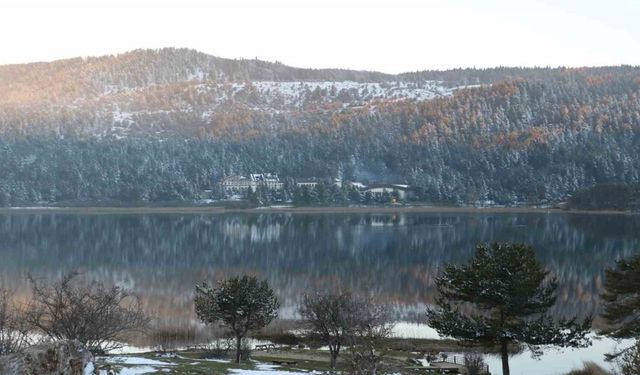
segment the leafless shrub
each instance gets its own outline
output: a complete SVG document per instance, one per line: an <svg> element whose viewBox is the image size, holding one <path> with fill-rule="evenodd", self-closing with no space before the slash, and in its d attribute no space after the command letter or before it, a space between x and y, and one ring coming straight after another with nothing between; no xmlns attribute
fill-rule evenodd
<svg viewBox="0 0 640 375"><path fill-rule="evenodd" d="M12 293L7 289L0 288L0 356L13 353L20 352L30 344L27 325L24 320L21 313L11 301Z"/></svg>
<svg viewBox="0 0 640 375"><path fill-rule="evenodd" d="M582 369L578 369L570 371L565 375L611 375L611 373L606 371L596 364L592 362L586 362L583 367Z"/></svg>
<svg viewBox="0 0 640 375"><path fill-rule="evenodd" d="M32 289L32 300L26 312L26 322L52 340L61 340L66 339L77 340L93 351L107 351L121 347L120 335L128 331L145 329L149 323L149 319L142 310L138 299L125 290L117 286L109 287L97 282L82 284L77 279L78 273L72 273L65 276L59 281L49 285L30 277Z"/></svg>
<svg viewBox="0 0 640 375"><path fill-rule="evenodd" d="M355 295L347 291L310 295L305 296L300 311L308 330L308 337L319 341L328 346L330 351L330 367L334 370L337 364L337 358L342 347L349 347L349 361L350 373L358 375L374 375L380 372L380 366L387 349L387 341L393 327L391 312L387 306L377 304L369 297Z"/></svg>
<svg viewBox="0 0 640 375"><path fill-rule="evenodd" d="M483 356L479 353L471 352L464 355L464 361L467 372L467 375L480 375L486 373L486 364Z"/></svg>
<svg viewBox="0 0 640 375"><path fill-rule="evenodd" d="M330 368L335 370L337 363L337 359L343 346L347 343L349 337L352 333L353 329L351 320L357 306L357 304L353 296L350 292L341 292L339 293L330 293L310 295L305 295L300 309L300 313L307 326L308 332L308 336L313 339L321 342L329 347L330 357Z"/></svg>
<svg viewBox="0 0 640 375"><path fill-rule="evenodd" d="M148 336L151 346L160 351L164 352L177 349L183 346L187 346L194 343L196 339L195 329L191 327L156 327L149 332Z"/></svg>
<svg viewBox="0 0 640 375"><path fill-rule="evenodd" d="M635 375L640 374L640 340L636 340L633 346L627 348L619 352L618 356L613 358L613 360L617 368L617 372L621 375Z"/></svg>
<svg viewBox="0 0 640 375"><path fill-rule="evenodd" d="M232 338L226 338L224 339L217 339L212 342L208 344L203 346L208 358L214 358L223 359L228 358L230 354L234 349L234 343Z"/></svg>
<svg viewBox="0 0 640 375"><path fill-rule="evenodd" d="M370 297L357 297L355 303L355 307L350 318L350 323L352 330L349 340L349 344L351 363L351 373L357 375L375 375L387 372L383 365L383 360L388 350L387 341L392 332L394 324L392 317L391 311L388 306L375 303Z"/></svg>

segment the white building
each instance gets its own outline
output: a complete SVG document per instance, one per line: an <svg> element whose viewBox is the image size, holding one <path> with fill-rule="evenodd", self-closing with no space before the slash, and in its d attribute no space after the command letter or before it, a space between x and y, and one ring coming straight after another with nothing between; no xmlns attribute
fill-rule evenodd
<svg viewBox="0 0 640 375"><path fill-rule="evenodd" d="M220 183L222 189L225 193L229 194L233 194L246 192L247 189L251 188L255 190L252 186L251 179L244 176L238 175L231 175L223 178Z"/></svg>
<svg viewBox="0 0 640 375"><path fill-rule="evenodd" d="M378 184L374 185L369 185L363 192L372 194L376 198L381 198L385 193L392 196L396 193L398 200L406 200L410 191L409 186L401 184Z"/></svg>
<svg viewBox="0 0 640 375"><path fill-rule="evenodd" d="M310 189L317 187L321 180L315 177L314 177L309 178L295 179L295 185L300 188L302 187L306 187ZM342 180L338 178L334 178L333 183L336 187L341 188L342 186ZM328 179L327 182L328 184Z"/></svg>
<svg viewBox="0 0 640 375"><path fill-rule="evenodd" d="M315 178L310 178L306 179L296 179L295 183L297 187L302 188L302 187L306 187L310 189L315 188L318 184L318 180Z"/></svg>
<svg viewBox="0 0 640 375"><path fill-rule="evenodd" d="M284 183L280 181L278 175L274 173L263 173L261 174L251 174L250 177L253 184L252 189L255 190L259 186L265 186L268 190L279 191L283 189Z"/></svg>
<svg viewBox="0 0 640 375"><path fill-rule="evenodd" d="M244 193L249 189L255 192L259 186L264 186L266 189L274 191L279 191L283 189L284 184L279 179L278 175L273 173L265 173L263 174L251 174L247 177L239 175L228 176L223 178L220 183L222 189L225 193L230 194Z"/></svg>

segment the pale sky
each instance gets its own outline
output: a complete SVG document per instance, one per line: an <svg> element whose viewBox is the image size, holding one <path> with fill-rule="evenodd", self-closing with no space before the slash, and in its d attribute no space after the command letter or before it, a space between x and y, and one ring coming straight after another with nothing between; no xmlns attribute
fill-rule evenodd
<svg viewBox="0 0 640 375"><path fill-rule="evenodd" d="M0 0L0 64L45 61L69 57L113 54L139 48L186 47L221 57L238 58L257 58L301 67L366 69L394 73L408 71L462 67L519 66L586 66L627 64L640 65L640 0L297 0L241 0L237 1L151 0Z"/></svg>

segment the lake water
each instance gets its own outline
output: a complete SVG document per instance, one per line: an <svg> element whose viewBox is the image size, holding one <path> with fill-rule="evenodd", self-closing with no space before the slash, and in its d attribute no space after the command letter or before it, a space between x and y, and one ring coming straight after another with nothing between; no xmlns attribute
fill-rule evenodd
<svg viewBox="0 0 640 375"><path fill-rule="evenodd" d="M15 289L19 296L27 291L26 272L39 277L55 278L74 270L83 271L87 277L126 286L142 297L146 307L162 319L178 322L193 322L192 301L194 285L204 280L215 280L235 274L252 273L269 280L282 301L281 317L295 317L296 307L303 294L337 286L373 291L381 300L393 303L400 319L420 322L425 307L434 297L434 280L444 263L465 261L472 253L475 244L492 241L517 241L533 244L539 258L560 280L558 303L553 312L559 315L593 313L598 311L598 298L605 268L614 264L615 259L632 255L640 248L640 216L626 215L539 213L420 213L368 214L235 213L231 214L172 215L168 214L130 215L22 214L0 215L0 282Z"/></svg>

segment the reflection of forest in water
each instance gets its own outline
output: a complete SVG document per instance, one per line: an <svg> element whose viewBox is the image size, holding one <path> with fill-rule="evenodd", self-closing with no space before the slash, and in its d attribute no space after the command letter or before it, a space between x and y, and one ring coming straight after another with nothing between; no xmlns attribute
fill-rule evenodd
<svg viewBox="0 0 640 375"><path fill-rule="evenodd" d="M119 283L135 290L154 313L164 317L181 319L192 316L192 294L195 283L249 271L268 278L283 300L283 315L288 316L303 293L324 289L330 284L373 290L382 300L394 302L405 316L421 311L424 304L432 301L434 278L443 262L459 262L467 259L476 243L491 241L521 241L534 245L540 258L560 279L560 296L558 308L562 313L595 311L604 268L620 256L628 256L640 247L640 217L619 215L508 214L285 214L167 215L0 215L0 282L24 291L26 271L52 278L74 269L84 270L92 278Z"/></svg>

